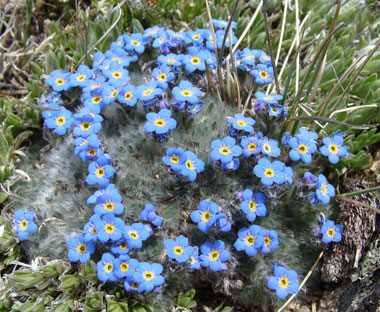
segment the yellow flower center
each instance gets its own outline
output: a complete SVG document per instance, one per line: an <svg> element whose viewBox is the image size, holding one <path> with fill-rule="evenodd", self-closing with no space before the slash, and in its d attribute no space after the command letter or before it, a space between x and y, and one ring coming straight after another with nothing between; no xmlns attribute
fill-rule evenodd
<svg viewBox="0 0 380 312"><path fill-rule="evenodd" d="M91 88L92 89L94 89L100 87L100 85L98 84L94 84L96 85L92 85Z"/></svg>
<svg viewBox="0 0 380 312"><path fill-rule="evenodd" d="M247 125L246 124L244 121L240 120L236 123L238 123L238 125L243 126Z"/></svg>
<svg viewBox="0 0 380 312"><path fill-rule="evenodd" d="M174 163L178 163L179 159L180 158L176 155L174 155L170 157L170 161Z"/></svg>
<svg viewBox="0 0 380 312"><path fill-rule="evenodd" d="M129 231L129 233L128 233L131 238L134 239L138 239L139 236L137 232L135 231Z"/></svg>
<svg viewBox="0 0 380 312"><path fill-rule="evenodd" d="M113 233L115 229L115 227L111 224L106 224L105 227L105 231L108 233Z"/></svg>
<svg viewBox="0 0 380 312"><path fill-rule="evenodd" d="M211 217L211 216L209 211L205 211L202 216L202 218L204 221L208 221Z"/></svg>
<svg viewBox="0 0 380 312"><path fill-rule="evenodd" d="M332 144L329 146L329 150L330 152L335 154L336 152L337 154L338 148L336 144Z"/></svg>
<svg viewBox="0 0 380 312"><path fill-rule="evenodd" d="M334 229L330 229L327 231L327 235L330 237L333 237L335 234L335 230Z"/></svg>
<svg viewBox="0 0 380 312"><path fill-rule="evenodd" d="M246 57L248 58L246 59L248 59L250 60L254 58L254 55L250 55Z"/></svg>
<svg viewBox="0 0 380 312"><path fill-rule="evenodd" d="M132 282L131 285L132 288L137 289L139 286L140 285L135 282Z"/></svg>
<svg viewBox="0 0 380 312"><path fill-rule="evenodd" d="M116 79L120 78L122 76L121 72L117 71L115 71L112 73L112 77Z"/></svg>
<svg viewBox="0 0 380 312"><path fill-rule="evenodd" d="M143 94L145 96L146 96L150 95L153 91L150 89L148 89L144 91Z"/></svg>
<svg viewBox="0 0 380 312"><path fill-rule="evenodd" d="M256 204L254 200L252 200L249 202L249 206L250 210L255 211L256 209Z"/></svg>
<svg viewBox="0 0 380 312"><path fill-rule="evenodd" d="M112 96L110 97L115 97L119 92L119 90L115 89L117 90L113 90L110 95Z"/></svg>
<svg viewBox="0 0 380 312"><path fill-rule="evenodd" d="M197 34L193 36L193 39L197 40L201 37L199 36L201 35Z"/></svg>
<svg viewBox="0 0 380 312"><path fill-rule="evenodd" d="M270 168L266 169L264 173L265 175L265 176L269 177L273 177L274 173L275 172L271 169Z"/></svg>
<svg viewBox="0 0 380 312"><path fill-rule="evenodd" d="M298 152L301 153L302 153L302 154L307 152L307 146L303 144L300 144L298 147Z"/></svg>
<svg viewBox="0 0 380 312"><path fill-rule="evenodd" d="M189 160L186 161L186 166L188 169L192 169L194 166L194 164Z"/></svg>
<svg viewBox="0 0 380 312"><path fill-rule="evenodd" d="M140 42L136 40L134 40L133 39L132 44L137 46L140 45Z"/></svg>
<svg viewBox="0 0 380 312"><path fill-rule="evenodd" d="M219 252L215 250L211 252L209 256L210 260L214 261L218 259L219 257Z"/></svg>
<svg viewBox="0 0 380 312"><path fill-rule="evenodd" d="M154 120L156 121L154 122L156 126L157 126L161 127L165 125L165 121L162 119L156 119L158 120Z"/></svg>
<svg viewBox="0 0 380 312"><path fill-rule="evenodd" d="M195 259L192 255L189 260L190 263L194 263L195 261Z"/></svg>
<svg viewBox="0 0 380 312"><path fill-rule="evenodd" d="M264 100L270 100L274 99L270 96L266 96L265 98L264 96Z"/></svg>
<svg viewBox="0 0 380 312"><path fill-rule="evenodd" d="M84 122L81 124L81 128L84 130L88 130L91 126L92 125L88 122Z"/></svg>
<svg viewBox="0 0 380 312"><path fill-rule="evenodd" d="M80 254L84 254L85 253L87 249L86 245L82 244L80 244L77 246L77 250Z"/></svg>
<svg viewBox="0 0 380 312"><path fill-rule="evenodd" d="M222 147L220 150L221 153L224 154L229 154L230 153L230 149L227 147Z"/></svg>
<svg viewBox="0 0 380 312"><path fill-rule="evenodd" d="M325 185L323 183L321 186L321 191L324 196L327 192L327 189Z"/></svg>
<svg viewBox="0 0 380 312"><path fill-rule="evenodd" d="M130 100L132 96L132 93L130 92L126 92L124 96L125 100Z"/></svg>
<svg viewBox="0 0 380 312"><path fill-rule="evenodd" d="M264 149L266 152L270 152L271 150L271 148L269 144L264 144Z"/></svg>
<svg viewBox="0 0 380 312"><path fill-rule="evenodd" d="M168 76L164 73L162 73L159 75L159 79L163 81L166 81L167 77Z"/></svg>
<svg viewBox="0 0 380 312"><path fill-rule="evenodd" d="M150 34L154 34L157 33L157 30L155 29L151 31Z"/></svg>
<svg viewBox="0 0 380 312"><path fill-rule="evenodd" d="M95 155L96 154L96 150L92 148L93 149L89 149L88 151L88 155Z"/></svg>
<svg viewBox="0 0 380 312"><path fill-rule="evenodd" d="M79 81L83 81L85 79L85 75L81 74L83 75L78 76L77 79Z"/></svg>
<svg viewBox="0 0 380 312"><path fill-rule="evenodd" d="M127 243L124 241L123 241L119 244L119 248L124 250L125 249L128 247Z"/></svg>
<svg viewBox="0 0 380 312"><path fill-rule="evenodd" d="M174 252L175 254L180 255L183 253L183 248L179 246L177 246L176 248L175 246Z"/></svg>
<svg viewBox="0 0 380 312"><path fill-rule="evenodd" d="M60 78L57 78L55 81L55 82L57 85L61 85L64 84L65 80L64 82L64 79Z"/></svg>
<svg viewBox="0 0 380 312"><path fill-rule="evenodd" d="M169 63L173 63L177 60L173 59L168 59L167 62Z"/></svg>
<svg viewBox="0 0 380 312"><path fill-rule="evenodd" d="M184 96L191 96L192 94L192 92L188 90L184 90L180 93Z"/></svg>
<svg viewBox="0 0 380 312"><path fill-rule="evenodd" d="M283 288L284 288L288 287L289 283L288 279L286 277L282 277L279 281L279 286Z"/></svg>
<svg viewBox="0 0 380 312"><path fill-rule="evenodd" d="M108 263L104 266L104 270L108 273L110 273L113 269L113 264L112 263Z"/></svg>
<svg viewBox="0 0 380 312"><path fill-rule="evenodd" d="M191 63L194 64L199 64L200 63L200 59L198 57L194 57L191 59Z"/></svg>
<svg viewBox="0 0 380 312"><path fill-rule="evenodd" d="M114 204L111 202L109 202L104 205L104 206L106 210L110 211L114 210Z"/></svg>
<svg viewBox="0 0 380 312"><path fill-rule="evenodd" d="M262 70L261 70L259 74L262 79L264 79L268 77L268 73L266 71Z"/></svg>
<svg viewBox="0 0 380 312"><path fill-rule="evenodd" d="M56 121L57 125L61 125L65 123L65 118L62 116L60 116Z"/></svg>
<svg viewBox="0 0 380 312"><path fill-rule="evenodd" d="M98 167L96 170L96 174L98 177L102 177L105 173L104 169L102 167Z"/></svg>
<svg viewBox="0 0 380 312"><path fill-rule="evenodd" d="M123 262L121 263L120 264L120 269L123 273L124 272L128 271L129 267L128 263L124 262Z"/></svg>
<svg viewBox="0 0 380 312"><path fill-rule="evenodd" d="M20 228L22 229L26 229L28 225L28 223L24 218L20 223Z"/></svg>
<svg viewBox="0 0 380 312"><path fill-rule="evenodd" d="M95 96L92 98L92 102L97 104L101 102L100 101L103 99L99 96Z"/></svg>
<svg viewBox="0 0 380 312"><path fill-rule="evenodd" d="M145 271L143 275L145 280L149 280L153 279L154 275L154 273L152 272L147 271L146 273Z"/></svg>
<svg viewBox="0 0 380 312"><path fill-rule="evenodd" d="M255 240L254 236L250 235L251 236L247 236L245 239L245 241L246 245L251 246L253 243L254 245Z"/></svg>
<svg viewBox="0 0 380 312"><path fill-rule="evenodd" d="M116 57L115 57L111 59L111 61L115 61L119 63L120 65L121 61L120 58ZM123 41L120 41L120 45L122 42Z"/></svg>
<svg viewBox="0 0 380 312"><path fill-rule="evenodd" d="M264 237L264 246L268 246L271 242L271 239L268 237Z"/></svg>
<svg viewBox="0 0 380 312"><path fill-rule="evenodd" d="M256 144L255 143L251 143L248 145L248 149L251 151L254 151L256 148Z"/></svg>
<svg viewBox="0 0 380 312"><path fill-rule="evenodd" d="M94 234L98 233L97 232L94 226L91 227L91 232Z"/></svg>

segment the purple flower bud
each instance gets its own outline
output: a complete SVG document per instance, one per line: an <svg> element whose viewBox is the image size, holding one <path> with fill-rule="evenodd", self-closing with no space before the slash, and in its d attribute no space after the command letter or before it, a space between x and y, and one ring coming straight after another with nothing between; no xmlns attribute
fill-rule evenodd
<svg viewBox="0 0 380 312"><path fill-rule="evenodd" d="M169 108L169 104L166 100L162 100L160 101L159 101L158 105L160 110L163 109L165 109Z"/></svg>
<svg viewBox="0 0 380 312"><path fill-rule="evenodd" d="M318 226L314 229L314 234L316 237L320 237L321 235L321 228L322 227Z"/></svg>
<svg viewBox="0 0 380 312"><path fill-rule="evenodd" d="M236 194L236 198L240 200L243 200L243 192L242 191L238 191Z"/></svg>
<svg viewBox="0 0 380 312"><path fill-rule="evenodd" d="M264 109L265 107L265 102L261 101L259 101L254 104L254 108L256 111L260 111Z"/></svg>

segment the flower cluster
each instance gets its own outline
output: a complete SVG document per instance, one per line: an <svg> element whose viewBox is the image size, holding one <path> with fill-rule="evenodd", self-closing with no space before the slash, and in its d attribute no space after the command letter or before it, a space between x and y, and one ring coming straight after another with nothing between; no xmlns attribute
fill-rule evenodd
<svg viewBox="0 0 380 312"><path fill-rule="evenodd" d="M226 214L222 212L222 209L215 203L211 202L211 203L206 200L202 200L199 205L199 210L193 211L190 216L192 221L198 224L198 227L202 232L207 233L212 226L218 226L222 232L228 232L231 228L231 224L227 220Z"/></svg>
<svg viewBox="0 0 380 312"><path fill-rule="evenodd" d="M255 104L254 105L254 109L259 112L265 109L266 108L269 116L285 118L286 117L288 113L288 109L284 106L279 104L278 101L281 101L283 98L283 96L279 94L269 95L264 93L260 91L255 92L255 96L257 100Z"/></svg>
<svg viewBox="0 0 380 312"><path fill-rule="evenodd" d="M318 144L317 140L318 138L318 134L305 128L300 128L298 134L293 138L289 132L284 133L282 140L283 143L291 148L289 155L290 159L294 161L300 160L305 163L311 163L313 154L317 151ZM345 134L339 131L333 133L332 137L326 137L322 139L323 146L320 147L320 153L324 156L328 156L329 162L336 165L339 161L340 157L348 157L349 155L348 150L350 146L343 145L344 139Z"/></svg>
<svg viewBox="0 0 380 312"><path fill-rule="evenodd" d="M325 176L322 174L319 175L318 178L310 172L305 172L304 177L305 179L305 183L308 187L310 191L308 196L309 200L312 205L317 205L321 204L325 205L329 202L331 197L335 195L335 190L333 186L329 184Z"/></svg>
<svg viewBox="0 0 380 312"><path fill-rule="evenodd" d="M144 210L141 211L140 216L141 219L146 222L150 222L154 225L156 226L160 226L162 223L162 218L155 213L154 205L150 203L146 203L144 207Z"/></svg>
<svg viewBox="0 0 380 312"><path fill-rule="evenodd" d="M197 174L204 171L204 167L205 165L203 161L197 158L195 154L189 151L185 151L181 148L169 148L166 152L166 156L162 157L163 162L171 167L172 171L177 172L183 176L187 177L191 182L195 181Z"/></svg>

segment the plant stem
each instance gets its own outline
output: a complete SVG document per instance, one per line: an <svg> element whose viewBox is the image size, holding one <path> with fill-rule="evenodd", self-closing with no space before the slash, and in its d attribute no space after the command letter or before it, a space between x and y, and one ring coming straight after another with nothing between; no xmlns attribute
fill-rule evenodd
<svg viewBox="0 0 380 312"><path fill-rule="evenodd" d="M277 71L274 62L274 55L272 46L270 38L269 29L267 19L267 0L263 0L263 5L262 12L263 10L264 21L267 39L268 43L269 51L271 58L271 62L274 73L274 77L277 94L280 94L281 92L279 86Z"/></svg>
<svg viewBox="0 0 380 312"><path fill-rule="evenodd" d="M376 187L370 188L356 191L347 193L339 194L340 197L350 197L354 196L371 192L380 191L380 186L378 186Z"/></svg>

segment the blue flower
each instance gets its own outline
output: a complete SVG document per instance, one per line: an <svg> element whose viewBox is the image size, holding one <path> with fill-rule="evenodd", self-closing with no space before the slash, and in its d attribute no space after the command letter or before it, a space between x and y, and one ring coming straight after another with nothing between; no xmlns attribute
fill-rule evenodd
<svg viewBox="0 0 380 312"><path fill-rule="evenodd" d="M197 88L192 86L190 82L186 80L182 80L179 84L179 87L174 87L172 93L176 99L177 100L181 102L187 102L192 104L199 103L199 99L197 98L203 93Z"/></svg>
<svg viewBox="0 0 380 312"><path fill-rule="evenodd" d="M118 278L122 278L126 277L131 276L135 273L136 268L138 267L139 263L136 259L131 258L127 255L120 255L119 258L114 259L113 263L114 269L114 275Z"/></svg>
<svg viewBox="0 0 380 312"><path fill-rule="evenodd" d="M266 94L260 91L257 91L255 94L256 97L258 101L261 101L270 104L275 104L279 101L283 99L283 96L279 94L272 95Z"/></svg>
<svg viewBox="0 0 380 312"><path fill-rule="evenodd" d="M83 89L83 92L86 93L91 93L91 92L102 88L105 84L105 78L104 76L100 76L94 79L90 79L86 81L85 86Z"/></svg>
<svg viewBox="0 0 380 312"><path fill-rule="evenodd" d="M349 153L348 152L349 146L345 145L343 147L344 140L342 135L335 135L331 138L332 137L327 137L322 139L323 144L324 144L320 149L321 154L325 156L328 156L329 162L333 164L337 164L339 161L340 157L348 157Z"/></svg>
<svg viewBox="0 0 380 312"><path fill-rule="evenodd" d="M125 255L131 250L128 246L128 243L126 239L123 234L122 237L119 241L111 245L111 249L112 253L121 255Z"/></svg>
<svg viewBox="0 0 380 312"><path fill-rule="evenodd" d="M254 173L257 177L261 178L261 181L264 185L269 186L273 184L274 182L278 184L282 184L285 182L286 178L284 173L285 165L285 164L279 161L274 161L272 164L268 159L264 158L261 158L258 162L256 166L254 168Z"/></svg>
<svg viewBox="0 0 380 312"><path fill-rule="evenodd" d="M95 214L97 214L101 216L105 214L110 213L117 215L121 215L124 211L124 207L119 200L119 198L114 196L111 194L103 194L97 198L97 204L94 209Z"/></svg>
<svg viewBox="0 0 380 312"><path fill-rule="evenodd" d="M168 131L175 129L177 124L176 120L172 118L170 118L171 114L171 111L167 109L163 109L158 112L159 113L150 112L146 115L146 119L149 120L145 123L144 128L147 133L154 132L157 134L165 134L170 132Z"/></svg>
<svg viewBox="0 0 380 312"><path fill-rule="evenodd" d="M238 238L235 242L234 246L236 250L240 251L244 250L247 255L250 256L255 256L257 253L257 249L261 248L264 244L264 240L261 234L261 227L257 225L252 225L248 228L244 227L245 228L241 228L238 232Z"/></svg>
<svg viewBox="0 0 380 312"><path fill-rule="evenodd" d="M293 149L289 152L289 157L294 161L296 161L300 159L305 163L310 163L312 160L312 154L314 154L317 150L317 144L310 140L306 140L295 138L291 138L288 142L289 146Z"/></svg>
<svg viewBox="0 0 380 312"><path fill-rule="evenodd" d="M129 248L141 248L142 246L142 241L145 241L150 235L143 223L135 223L130 226L126 226L123 231L123 234L127 241Z"/></svg>
<svg viewBox="0 0 380 312"><path fill-rule="evenodd" d="M240 206L242 210L246 215L248 220L252 223L256 218L256 216L265 216L266 212L266 209L265 202L267 198L265 194L261 193L256 193L254 194L250 189L246 189L243 193L243 197L244 201L242 202Z"/></svg>
<svg viewBox="0 0 380 312"><path fill-rule="evenodd" d="M200 256L201 265L205 267L209 267L214 272L220 271L222 268L222 263L228 261L230 257L229 251L225 250L225 246L224 242L220 240L216 240L214 244L207 242L201 245L201 250L202 254Z"/></svg>
<svg viewBox="0 0 380 312"><path fill-rule="evenodd" d="M219 210L219 206L215 203L210 203L206 200L204 200L200 202L199 206L199 210L193 211L190 216L192 221L196 223L198 223L198 227L202 232L206 233L212 225L213 225L216 218L216 214L217 214Z"/></svg>
<svg viewBox="0 0 380 312"><path fill-rule="evenodd" d="M180 158L179 164L178 165L174 165L172 166L173 170L177 171L182 175L186 177L192 182L194 182L196 178L197 174L204 171L204 167L205 165L203 161L197 158L197 156L193 153L189 151L185 151Z"/></svg>
<svg viewBox="0 0 380 312"><path fill-rule="evenodd" d="M263 244L261 248L261 253L266 254L272 252L270 251L277 248L279 243L278 239L278 235L276 231L272 230L262 229L261 232L261 236L262 236L264 240Z"/></svg>
<svg viewBox="0 0 380 312"><path fill-rule="evenodd" d="M75 127L73 131L73 135L76 137L80 136L86 138L90 136L92 134L99 132L101 129L101 125L102 117L99 115L92 116L91 114L85 114L83 115L75 114L74 123ZM96 118L99 117L101 118Z"/></svg>
<svg viewBox="0 0 380 312"><path fill-rule="evenodd" d="M282 266L277 266L274 270L274 275L267 280L267 284L270 289L276 290L277 297L284 300L289 293L295 294L299 291L299 286L296 281L298 276L294 270L287 270Z"/></svg>
<svg viewBox="0 0 380 312"><path fill-rule="evenodd" d="M129 75L129 71L125 69L117 62L111 62L111 63L108 69L103 69L103 74L106 78L110 79L108 81L109 84L114 85L115 83L116 87L120 82L125 83L127 83L130 79Z"/></svg>
<svg viewBox="0 0 380 312"><path fill-rule="evenodd" d="M164 28L158 27L160 26L154 25L156 26L150 27L144 30L144 36L147 37L157 38L158 36L158 32Z"/></svg>
<svg viewBox="0 0 380 312"><path fill-rule="evenodd" d="M78 261L78 259L81 263L85 263L90 259L90 255L95 251L95 244L91 241L86 241L85 238L85 234L81 234L76 238L71 238L67 241L67 245L69 249L68 256L69 261L74 262Z"/></svg>
<svg viewBox="0 0 380 312"><path fill-rule="evenodd" d="M237 170L239 166L239 159L235 158L230 161L231 162L226 163L222 163L222 167L221 165L222 170L226 171L229 170Z"/></svg>
<svg viewBox="0 0 380 312"><path fill-rule="evenodd" d="M69 90L71 87L70 82L69 84L71 73L67 71L55 70L53 70L50 74L50 75L46 80L46 84L52 88L55 92L65 91Z"/></svg>
<svg viewBox="0 0 380 312"><path fill-rule="evenodd" d="M55 129L55 133L59 135L63 135L65 134L67 129L71 128L71 125L73 121L72 114L71 112L63 107L59 107L59 111L52 111L49 117L44 121L44 125L48 128L51 129Z"/></svg>
<svg viewBox="0 0 380 312"><path fill-rule="evenodd" d="M206 70L205 64L205 60L207 56L202 50L200 50L196 47L189 47L188 50L188 54L183 56L182 60L185 67L188 72L194 72L195 70L204 71Z"/></svg>
<svg viewBox="0 0 380 312"><path fill-rule="evenodd" d="M241 54L241 61L245 64L249 66L254 66L255 64L255 60L257 57L259 52L257 51L259 50L252 50L248 48L244 48Z"/></svg>
<svg viewBox="0 0 380 312"><path fill-rule="evenodd" d="M33 222L34 216L34 215L33 211L29 211L25 213L23 210L17 210L14 215L14 217L13 224L16 230L19 237L20 241L26 240L29 238L29 234L33 234L37 231L37 227L35 223Z"/></svg>
<svg viewBox="0 0 380 312"><path fill-rule="evenodd" d="M141 85L137 87L136 92L138 94L139 100L143 101L145 103L141 104L146 107L150 107L154 106L157 101L158 95L159 97L162 93L162 89L158 87L158 82L154 80L152 80L146 85Z"/></svg>
<svg viewBox="0 0 380 312"><path fill-rule="evenodd" d="M270 116L277 117L279 116L283 118L287 116L288 112L288 109L284 106L277 104L268 104L268 115Z"/></svg>
<svg viewBox="0 0 380 312"><path fill-rule="evenodd" d="M326 220L326 221L322 226L320 233L323 235L322 239L323 243L327 244L331 242L332 241L337 242L341 241L343 229L343 225L335 225L334 221L330 220Z"/></svg>
<svg viewBox="0 0 380 312"><path fill-rule="evenodd" d="M187 262L185 261L189 260L193 253L193 247L188 245L188 239L182 235L180 235L175 241L171 239L167 239L164 241L164 245L166 249L167 256L175 260L180 263Z"/></svg>
<svg viewBox="0 0 380 312"><path fill-rule="evenodd" d="M130 52L135 52L140 54L144 52L145 48L144 44L145 45L148 41L148 38L144 37L143 37L141 33L133 33L132 35L128 36L124 36L125 44L125 49Z"/></svg>
<svg viewBox="0 0 380 312"><path fill-rule="evenodd" d="M226 215L225 213L221 213L221 214L216 215L216 219L214 223L215 226L219 227L222 232L229 232L231 229L231 223L226 219Z"/></svg>
<svg viewBox="0 0 380 312"><path fill-rule="evenodd" d="M198 247L196 245L193 249L193 252L191 256L187 262L188 265L190 269L198 269L200 268L199 251Z"/></svg>
<svg viewBox="0 0 380 312"><path fill-rule="evenodd" d="M92 195L87 199L87 203L90 204L98 203L97 202L98 199L101 195L105 194L109 194L112 196L113 200L117 202L121 202L122 200L122 198L117 189L116 189L114 184L108 184L106 188L98 190Z"/></svg>
<svg viewBox="0 0 380 312"><path fill-rule="evenodd" d="M181 54L175 54L171 53L166 55L161 55L157 58L157 62L161 65L165 65L169 67L178 67L182 65L182 61L183 55Z"/></svg>
<svg viewBox="0 0 380 312"><path fill-rule="evenodd" d="M114 256L110 253L104 253L101 260L97 264L97 271L98 279L103 282L106 282L107 280L111 281L115 281L118 279L117 278L114 274L115 267L114 266Z"/></svg>
<svg viewBox="0 0 380 312"><path fill-rule="evenodd" d="M260 50L257 51L259 51L259 55L258 56L261 63L267 64L271 65L272 64L271 61L271 57L267 55L264 51Z"/></svg>
<svg viewBox="0 0 380 312"><path fill-rule="evenodd" d="M118 81L113 81L113 83L112 84L108 83L105 85L102 91L102 103L105 105L107 105L115 101L116 101L117 98L123 87L123 85L122 81L116 80Z"/></svg>
<svg viewBox="0 0 380 312"><path fill-rule="evenodd" d="M318 180L316 176L309 172L305 172L304 175L305 180L305 184L310 188L315 188L317 185L317 180Z"/></svg>
<svg viewBox="0 0 380 312"><path fill-rule="evenodd" d="M94 242L98 240L98 232L96 228L95 227L95 223L100 222L102 221L98 215L93 215L90 219L88 223L85 224L83 232L85 236L84 235L84 239L86 242L90 241L94 241Z"/></svg>
<svg viewBox="0 0 380 312"><path fill-rule="evenodd" d="M194 31L191 31L193 30L186 32L185 43L188 44L192 43L195 46L203 46L203 42L204 40L207 36L207 30L205 29L198 29Z"/></svg>
<svg viewBox="0 0 380 312"><path fill-rule="evenodd" d="M186 107L186 111L192 115L194 115L201 111L202 105L205 103L202 101L199 102L194 104L189 104L187 108Z"/></svg>
<svg viewBox="0 0 380 312"><path fill-rule="evenodd" d="M164 277L160 274L162 273L163 269L162 265L158 263L153 263L151 264L147 262L143 262L138 265L136 272L133 275L133 279L140 285L139 292L146 291L152 291L153 288L161 286L165 281Z"/></svg>
<svg viewBox="0 0 380 312"><path fill-rule="evenodd" d="M136 282L132 274L132 276L129 276L125 279L124 284L125 289L127 292L134 291L140 292L140 293L144 291L143 286L144 285L141 285L137 282Z"/></svg>
<svg viewBox="0 0 380 312"><path fill-rule="evenodd" d="M82 88L86 86L89 79L94 75L94 71L89 69L87 66L82 64L78 68L77 73L73 74L70 76L70 80L69 82L72 87L78 86L82 87Z"/></svg>
<svg viewBox="0 0 380 312"><path fill-rule="evenodd" d="M296 135L297 138L301 140L311 141L313 143L317 145L316 139L317 141L318 137L318 134L314 131L310 131L306 128L303 127L299 129L299 133L297 134Z"/></svg>
<svg viewBox="0 0 380 312"><path fill-rule="evenodd" d="M166 154L166 156L162 157L162 159L165 164L170 166L173 167L173 165L177 165L179 162L180 158L184 152L184 150L180 147L178 148L171 148L167 149Z"/></svg>
<svg viewBox="0 0 380 312"><path fill-rule="evenodd" d="M105 188L109 184L110 180L114 173L114 169L113 167L109 165L109 161L105 156L101 156L95 161L90 163L89 167L88 168L89 175L87 176L86 181L88 184L93 185L97 183L100 187Z"/></svg>
<svg viewBox="0 0 380 312"><path fill-rule="evenodd" d="M231 137L227 136L227 137L223 138L223 140L215 140L211 143L211 147L214 149L210 154L210 158L214 161L221 160L221 162L225 164L231 162L233 158L233 157L240 156L242 153L242 149L239 145L235 145L235 139Z"/></svg>
<svg viewBox="0 0 380 312"><path fill-rule="evenodd" d="M267 156L273 157L277 157L280 155L281 151L279 147L278 146L278 141L273 139L269 139L265 137L264 137L261 142L262 148L262 152Z"/></svg>
<svg viewBox="0 0 380 312"><path fill-rule="evenodd" d="M235 118L229 117L228 120L229 123L232 124L232 127L237 130L241 130L245 132L250 133L254 130L253 125L255 124L255 120L251 118L245 117L244 115L240 114L235 114Z"/></svg>
<svg viewBox="0 0 380 312"><path fill-rule="evenodd" d="M256 135L248 137L243 137L241 140L241 145L243 148L243 153L245 157L249 157L253 155L256 155L260 153L262 149L262 140Z"/></svg>
<svg viewBox="0 0 380 312"><path fill-rule="evenodd" d="M152 77L156 79L158 83L157 86L162 89L165 90L168 88L168 82L171 82L174 78L175 77L174 74L168 66L162 66L158 68L154 68L152 73Z"/></svg>
<svg viewBox="0 0 380 312"><path fill-rule="evenodd" d="M330 184L328 182L326 178L322 173L318 177L316 195L318 199L319 200L325 205L330 201L330 197L334 196L335 195L335 191L334 187Z"/></svg>
<svg viewBox="0 0 380 312"><path fill-rule="evenodd" d="M110 240L115 241L119 240L121 238L124 225L124 221L121 218L117 218L111 213L103 215L103 220L101 220L95 221L95 229L97 230L98 234L97 236L99 241L104 242L106 242Z"/></svg>
<svg viewBox="0 0 380 312"><path fill-rule="evenodd" d="M148 203L146 204L145 204L144 208L145 209L140 212L140 218L144 221L148 222L148 221L152 222L153 225L157 226L161 225L162 221L162 219L160 216L156 215L155 210L153 204L149 203Z"/></svg>
<svg viewBox="0 0 380 312"><path fill-rule="evenodd" d="M119 94L118 94L117 98L119 102L127 105L132 107L133 106L137 103L138 99L138 98L135 86L130 84L129 84L127 85L126 85L121 89Z"/></svg>
<svg viewBox="0 0 380 312"><path fill-rule="evenodd" d="M273 67L269 65L267 68L267 66L263 64L259 64L258 66L257 64L257 68L251 71L251 75L255 77L256 79L256 83L261 84L265 84L272 83L274 74Z"/></svg>
<svg viewBox="0 0 380 312"><path fill-rule="evenodd" d="M214 19L212 19L212 24L213 22L214 27L223 29L227 28L228 24L228 21L224 20ZM235 21L232 21L231 24L231 28L234 29L236 28L237 24ZM209 26L209 21L208 24Z"/></svg>

